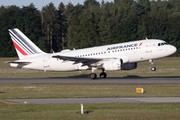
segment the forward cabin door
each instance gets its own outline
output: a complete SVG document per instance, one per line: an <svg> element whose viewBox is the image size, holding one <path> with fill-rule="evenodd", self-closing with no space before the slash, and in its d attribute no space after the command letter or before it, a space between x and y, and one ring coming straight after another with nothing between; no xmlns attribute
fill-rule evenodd
<svg viewBox="0 0 180 120"><path fill-rule="evenodd" d="M146 53L148 53L152 52L151 43L151 42L147 40L146 42L146 46L145 47Z"/></svg>

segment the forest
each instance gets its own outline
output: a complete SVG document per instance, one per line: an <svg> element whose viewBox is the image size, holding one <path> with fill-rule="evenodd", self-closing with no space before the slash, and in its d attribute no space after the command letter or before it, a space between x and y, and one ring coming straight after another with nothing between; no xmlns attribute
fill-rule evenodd
<svg viewBox="0 0 180 120"><path fill-rule="evenodd" d="M70 3L68 5L64 5L61 1L57 9L52 2L38 10L33 3L27 6L19 7L14 5L10 6L1 6L0 9L0 57L13 57L17 56L16 52L7 29L18 28L39 47L45 52L51 53L54 52L58 52L64 49L76 49L97 46L111 44L144 39L147 37L149 39L161 39L177 47L177 52L172 56L180 56L180 39L180 0L114 0L114 2L104 2L104 0L100 3L95 0L85 0L83 5L79 4L75 5L75 6Z"/></svg>

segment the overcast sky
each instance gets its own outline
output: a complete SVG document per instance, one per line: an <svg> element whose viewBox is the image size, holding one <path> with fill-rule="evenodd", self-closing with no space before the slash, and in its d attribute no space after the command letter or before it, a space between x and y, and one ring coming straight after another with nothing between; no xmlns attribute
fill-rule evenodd
<svg viewBox="0 0 180 120"><path fill-rule="evenodd" d="M47 5L51 2L54 3L55 7L58 8L58 5L62 2L64 2L62 3L66 5L70 2L72 1L70 0L1 0L0 5L7 6L15 5L20 7L30 5L30 3L33 3L37 9L38 8L39 10L43 9L41 8ZM74 2L73 1L74 6L78 4L78 3L83 5L85 0L73 0ZM112 2L115 0L107 0L107 2ZM103 1L101 0L95 0L98 1L100 3Z"/></svg>

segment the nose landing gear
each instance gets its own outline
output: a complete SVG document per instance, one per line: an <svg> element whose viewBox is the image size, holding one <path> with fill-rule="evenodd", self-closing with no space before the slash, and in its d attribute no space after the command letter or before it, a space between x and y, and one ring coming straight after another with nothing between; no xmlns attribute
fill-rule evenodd
<svg viewBox="0 0 180 120"><path fill-rule="evenodd" d="M154 62L153 64L153 60L149 60L149 61L151 64L151 71L156 71L156 67L153 66Z"/></svg>

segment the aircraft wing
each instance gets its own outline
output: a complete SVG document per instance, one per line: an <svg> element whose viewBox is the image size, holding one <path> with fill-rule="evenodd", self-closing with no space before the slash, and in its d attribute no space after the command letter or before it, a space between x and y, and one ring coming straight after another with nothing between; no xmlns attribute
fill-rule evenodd
<svg viewBox="0 0 180 120"><path fill-rule="evenodd" d="M90 65L98 62L104 59L100 58L84 58L78 57L64 56L57 55L55 56L51 56L54 58L58 58L65 61L74 61L75 63L74 64L82 63L83 65L81 66L87 66L85 65L92 66Z"/></svg>

